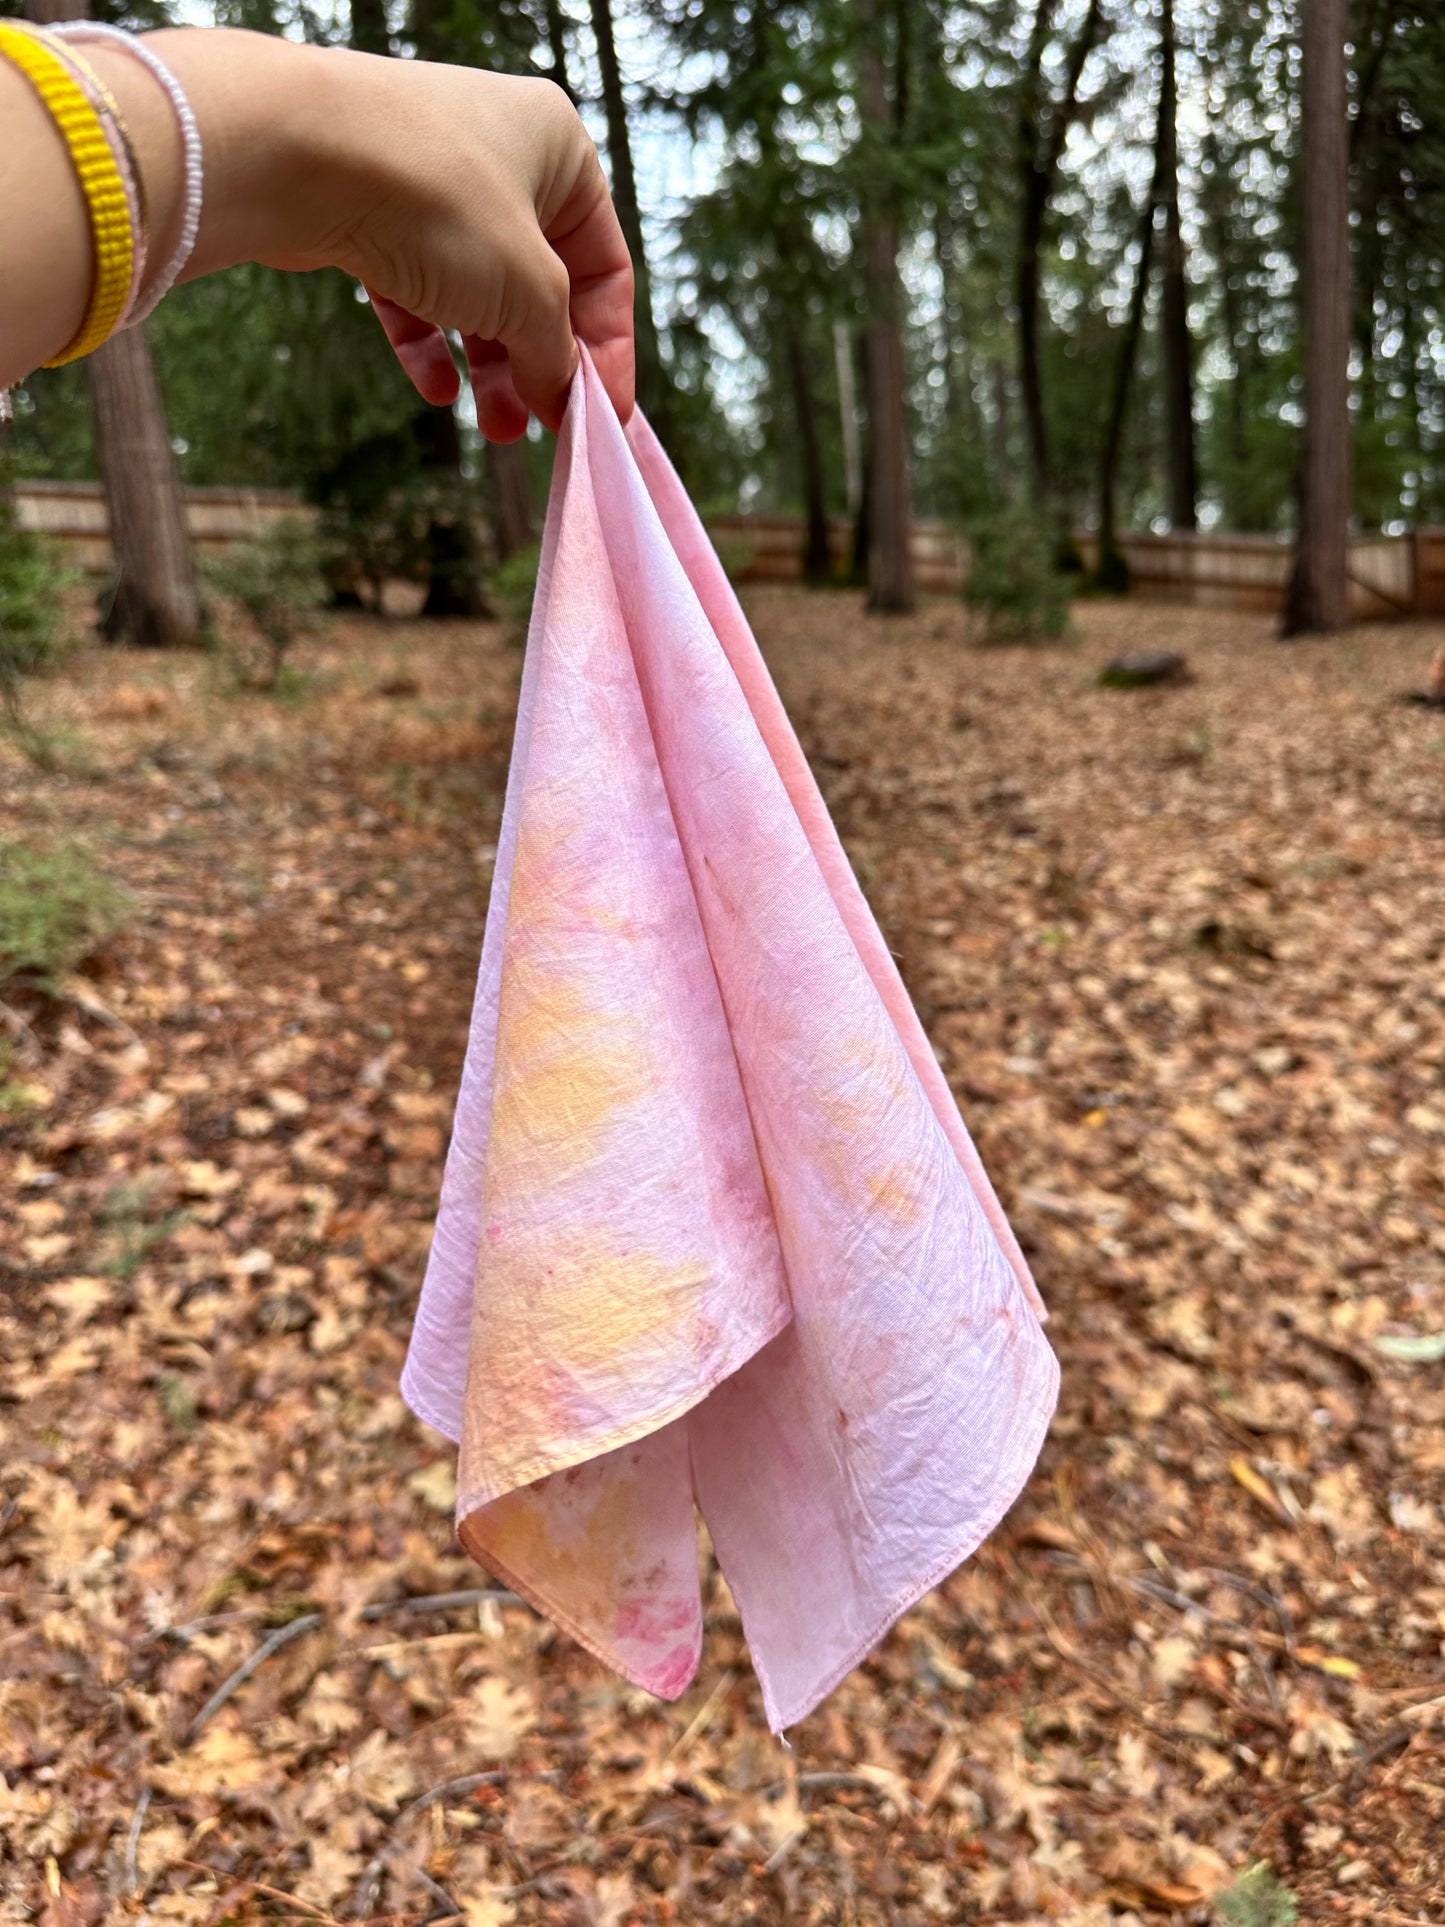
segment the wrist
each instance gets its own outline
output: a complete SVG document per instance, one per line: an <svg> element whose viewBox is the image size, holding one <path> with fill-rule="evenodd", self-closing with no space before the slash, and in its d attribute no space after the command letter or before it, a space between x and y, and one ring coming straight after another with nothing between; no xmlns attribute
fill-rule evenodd
<svg viewBox="0 0 1445 1927"><path fill-rule="evenodd" d="M348 156L358 115L344 63L359 57L262 34L230 29L176 30L146 36L187 92L202 135L205 189L199 234L183 281L249 260L302 268L319 265L338 206L344 206Z"/></svg>

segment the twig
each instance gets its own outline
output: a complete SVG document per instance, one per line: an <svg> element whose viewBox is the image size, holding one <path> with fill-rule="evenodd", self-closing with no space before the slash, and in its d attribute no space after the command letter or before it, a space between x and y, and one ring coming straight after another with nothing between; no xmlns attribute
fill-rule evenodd
<svg viewBox="0 0 1445 1927"><path fill-rule="evenodd" d="M244 1890L280 1901L297 1910L298 1917L317 1923L319 1927L343 1927L341 1923L324 1909L299 1897L256 1880L247 1878L239 1884ZM206 1863L180 1857L173 1864L214 1877L218 1869Z"/></svg>
<svg viewBox="0 0 1445 1927"><path fill-rule="evenodd" d="M363 1621L369 1622L403 1612L436 1612L462 1608L491 1601L499 1605L524 1605L524 1601L512 1591L490 1588L481 1588L377 1602L364 1608L360 1616Z"/></svg>
<svg viewBox="0 0 1445 1927"><path fill-rule="evenodd" d="M766 1875L776 1871L796 1843L804 1836L806 1829L806 1824L795 1829L786 1836L764 1864L763 1871Z"/></svg>
<svg viewBox="0 0 1445 1927"><path fill-rule="evenodd" d="M438 1784L418 1796L398 1813L380 1847L364 1871L353 1901L352 1915L359 1919L369 1919L386 1861L394 1847L396 1835L407 1822L440 1800L469 1793L483 1786L500 1784L513 1776L509 1769L501 1768L453 1778ZM556 1781L562 1777L560 1770L525 1776L542 1781Z"/></svg>
<svg viewBox="0 0 1445 1927"><path fill-rule="evenodd" d="M462 1911L453 1897L437 1882L420 1867L415 1870L415 1876L442 1905L445 1911L443 1915L430 1917L433 1923L439 1919L462 1919Z"/></svg>
<svg viewBox="0 0 1445 1927"><path fill-rule="evenodd" d="M143 1789L132 1820L128 1835L125 1855L126 1891L128 1895L136 1893L139 1882L137 1859L138 1843L147 1811L153 1796L153 1789L148 1783Z"/></svg>
<svg viewBox="0 0 1445 1927"><path fill-rule="evenodd" d="M682 1753L686 1748L708 1725L735 1682L737 1674L732 1670L727 1670L699 1710L681 1734L668 1746L663 1760L669 1760Z"/></svg>
<svg viewBox="0 0 1445 1927"><path fill-rule="evenodd" d="M275 1630L223 1684L204 1705L186 1730L183 1743L190 1744L209 1721L227 1702L243 1683L273 1654L291 1640L324 1624L324 1614L314 1612L302 1616Z"/></svg>

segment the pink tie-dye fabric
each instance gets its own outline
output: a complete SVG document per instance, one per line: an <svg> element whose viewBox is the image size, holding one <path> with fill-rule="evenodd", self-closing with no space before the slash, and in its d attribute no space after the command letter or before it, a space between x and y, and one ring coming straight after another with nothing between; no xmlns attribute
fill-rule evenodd
<svg viewBox="0 0 1445 1927"><path fill-rule="evenodd" d="M640 415L624 431L584 354L559 442L475 1008L436 1232L402 1387L414 1412L458 1442L458 1531L470 1552L627 1678L668 1698L692 1680L702 1641L694 1510L701 1512L739 1608L774 1731L808 1713L918 1596L976 1548L1014 1500L1034 1464L1056 1399L1057 1373L1033 1283L822 803L740 608L680 483Z"/></svg>

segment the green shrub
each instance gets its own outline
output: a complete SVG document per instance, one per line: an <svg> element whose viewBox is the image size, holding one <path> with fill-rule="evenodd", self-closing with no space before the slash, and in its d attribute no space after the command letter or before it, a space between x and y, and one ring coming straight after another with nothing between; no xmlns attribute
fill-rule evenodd
<svg viewBox="0 0 1445 1927"><path fill-rule="evenodd" d="M404 430L370 437L350 449L314 483L313 497L319 508L325 572L331 600L339 606L360 604L380 611L384 587L390 580L426 585L431 600L440 590L448 608L429 612L481 614L476 488L451 466L437 468L420 461L416 433Z"/></svg>
<svg viewBox="0 0 1445 1927"><path fill-rule="evenodd" d="M1213 1911L1221 1927L1291 1927L1298 1919L1298 1907L1294 1896L1263 1863L1256 1863L1248 1868L1214 1898Z"/></svg>
<svg viewBox="0 0 1445 1927"><path fill-rule="evenodd" d="M315 628L328 593L324 571L324 546L315 528L298 517L287 517L258 538L238 546L210 566L209 574L217 590L238 604L251 625L248 633L228 646L233 665L242 685L273 694L283 687L286 657L300 635Z"/></svg>
<svg viewBox="0 0 1445 1927"><path fill-rule="evenodd" d="M0 990L19 983L54 996L67 974L132 918L135 906L128 894L106 877L84 851L71 843L44 847L13 842L0 845Z"/></svg>
<svg viewBox="0 0 1445 1927"><path fill-rule="evenodd" d="M26 687L29 681L54 669L63 653L60 644L61 592L70 578L41 537L19 528L5 498L5 476L0 473L0 705L5 732L40 767L52 767L55 760L51 738L35 727L26 714Z"/></svg>
<svg viewBox="0 0 1445 1927"><path fill-rule="evenodd" d="M972 532L972 557L963 599L978 620L984 642L998 644L1057 639L1068 633L1071 580L1057 568L1056 543L1045 527L1019 512L977 523Z"/></svg>
<svg viewBox="0 0 1445 1927"><path fill-rule="evenodd" d="M736 587L746 578L755 560L755 546L743 537L723 535L715 539L714 546L719 560L730 582Z"/></svg>
<svg viewBox="0 0 1445 1927"><path fill-rule="evenodd" d="M492 571L488 581L488 587L492 597L505 617L524 624L529 621L535 596L540 559L540 544L533 544L515 552Z"/></svg>

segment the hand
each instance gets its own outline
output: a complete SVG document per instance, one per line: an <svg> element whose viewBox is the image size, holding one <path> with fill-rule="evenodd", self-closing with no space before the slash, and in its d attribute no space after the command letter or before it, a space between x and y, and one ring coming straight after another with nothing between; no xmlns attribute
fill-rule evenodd
<svg viewBox="0 0 1445 1927"><path fill-rule="evenodd" d="M463 336L482 433L496 442L517 440L532 411L553 431L559 426L580 340L586 343L621 418L631 414L634 390L632 267L594 146L565 95L550 82L285 42L268 36L222 30L177 30L151 37L190 94L206 140L206 209L190 276L246 258L301 271L333 264L364 283L403 366L424 398L442 406L454 401L460 384L443 329Z"/></svg>
<svg viewBox="0 0 1445 1927"><path fill-rule="evenodd" d="M336 260L365 284L400 361L425 400L450 405L458 391L458 375L442 328L462 335L482 432L493 441L514 441L525 431L529 410L555 431L578 355L573 335L587 343L618 412L625 420L634 402L632 267L593 143L565 94L549 82L399 61L369 60L366 84L382 94L393 192L349 210Z"/></svg>

